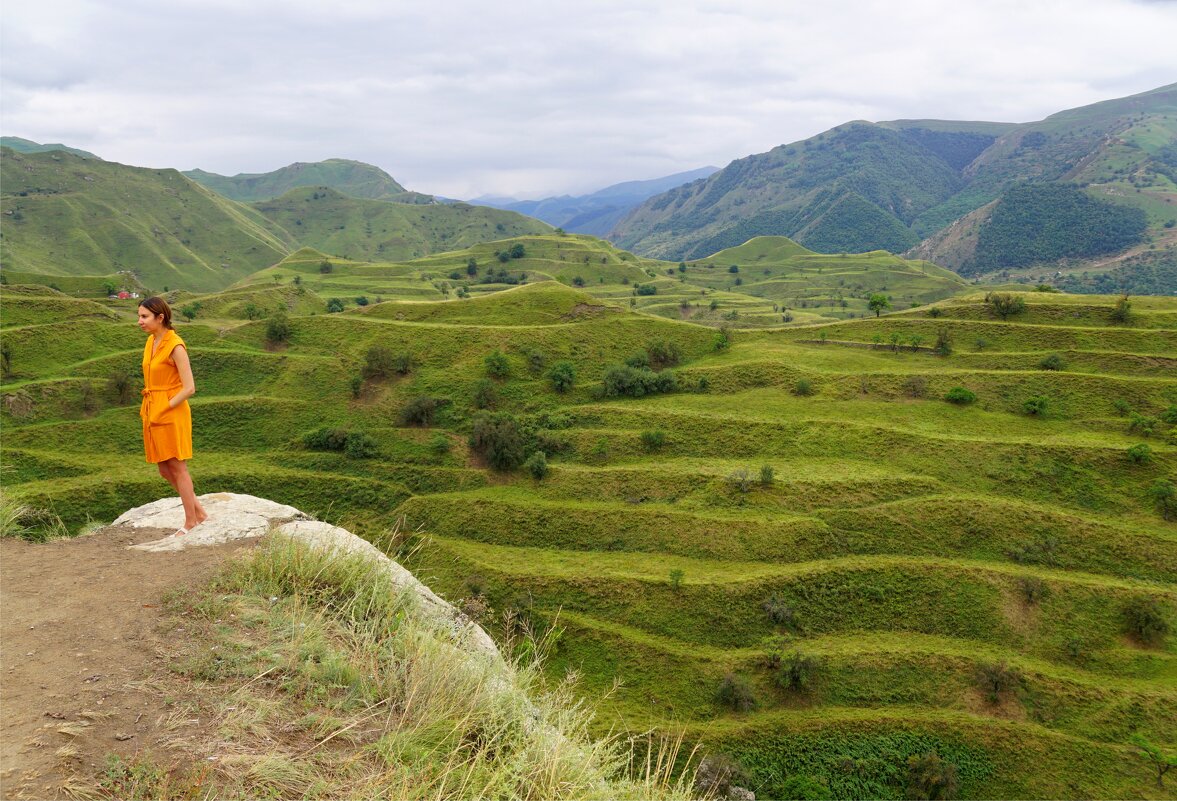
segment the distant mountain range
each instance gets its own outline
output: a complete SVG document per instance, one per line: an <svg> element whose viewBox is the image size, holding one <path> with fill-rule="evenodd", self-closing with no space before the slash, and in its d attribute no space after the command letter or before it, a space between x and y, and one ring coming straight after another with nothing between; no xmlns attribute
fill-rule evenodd
<svg viewBox="0 0 1177 801"><path fill-rule="evenodd" d="M0 220L4 220L0 266L4 271L59 276L104 276L131 270L144 285L156 290L166 286L201 291L217 290L274 263L302 246L353 259L398 261L513 236L551 232L547 224L513 212L461 204L415 204L351 197L327 186L293 188L278 198L248 204L231 200L172 169L153 169L121 165L52 146L41 153L4 148L0 158ZM357 168L352 174L372 174Z"/></svg>
<svg viewBox="0 0 1177 801"><path fill-rule="evenodd" d="M542 200L517 200L513 198L486 196L473 199L471 203L519 212L536 218L567 231L603 237L631 210L648 198L692 181L708 177L720 168L709 166L656 179L625 182L613 185L586 195L550 197Z"/></svg>
<svg viewBox="0 0 1177 801"><path fill-rule="evenodd" d="M712 175L649 198L619 221L608 235L616 244L644 255L672 259L702 257L760 235L785 235L818 252L903 251L970 275L996 269L1115 254L1129 255L1151 244L1163 249L1177 247L1177 90L1177 83L1137 95L1062 112L1038 122L1023 124L921 120L847 123L817 136L736 161Z"/></svg>

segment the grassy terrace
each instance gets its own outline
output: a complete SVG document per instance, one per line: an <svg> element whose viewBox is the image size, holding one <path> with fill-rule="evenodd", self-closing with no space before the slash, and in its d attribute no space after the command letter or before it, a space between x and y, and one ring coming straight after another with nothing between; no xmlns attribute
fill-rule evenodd
<svg viewBox="0 0 1177 801"><path fill-rule="evenodd" d="M1024 310L1001 320L980 294L937 268L882 255L819 256L760 240L685 267L642 259L587 237L525 237L526 255L500 262L509 240L397 264L356 264L304 250L221 293L177 298L202 308L179 332L192 346L199 391L193 402L198 490L250 491L375 535L401 516L417 534L401 556L447 598L483 601L492 631L522 620L563 630L546 668L552 680L576 670L585 697L607 696L600 725L669 728L739 760L762 797L775 797L791 778L809 777L834 797L903 797L907 757L933 751L956 766L961 797L1171 798L1131 743L1134 735L1173 750L1177 735L1177 523L1165 516L1163 489L1177 474L1177 302L1134 297L1128 321L1110 319L1116 298L1026 293ZM142 343L129 306L25 285L0 291L0 325L10 360L0 402L5 490L77 527L163 495L164 485L141 460L136 392L121 401L110 377L121 369L137 375ZM467 440L480 405L523 422L525 449L547 454L547 475L493 470ZM636 398L602 394L608 368L661 340L677 345L677 391ZM367 433L377 454L366 459L306 448L302 435L323 425ZM375 344L412 358L409 372L354 381ZM246 319L249 302L268 315L281 304L291 318L288 343L267 342L267 318ZM441 399L428 425L404 425L400 413L421 395ZM893 313L869 317L861 293L885 285L895 294ZM547 373L561 359L573 363L575 383L559 394ZM972 404L945 402L954 386L976 393ZM485 359L497 350L506 359L493 376ZM323 308L332 296L347 301L338 315ZM657 285L654 295L634 295L635 283ZM931 349L945 335L951 353Z"/></svg>

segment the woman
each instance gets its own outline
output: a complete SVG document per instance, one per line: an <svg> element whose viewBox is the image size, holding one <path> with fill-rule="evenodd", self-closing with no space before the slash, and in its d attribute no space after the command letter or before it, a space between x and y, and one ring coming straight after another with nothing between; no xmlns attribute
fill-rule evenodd
<svg viewBox="0 0 1177 801"><path fill-rule="evenodd" d="M186 463L192 454L192 429L190 408L187 399L195 393L195 385L185 344L172 327L170 306L161 297L150 297L140 302L138 310L138 326L150 335L145 345L142 362L145 387L142 391L143 400L140 411L147 462L157 464L160 473L177 491L183 503L185 522L172 536L183 536L208 517L196 496Z"/></svg>

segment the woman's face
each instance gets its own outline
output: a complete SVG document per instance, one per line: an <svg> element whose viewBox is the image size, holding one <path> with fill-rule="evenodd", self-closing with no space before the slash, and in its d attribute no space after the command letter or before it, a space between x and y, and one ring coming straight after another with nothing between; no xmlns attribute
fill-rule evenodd
<svg viewBox="0 0 1177 801"><path fill-rule="evenodd" d="M155 333L162 325L163 315L154 315L150 310L143 306L138 306L138 325L145 333Z"/></svg>

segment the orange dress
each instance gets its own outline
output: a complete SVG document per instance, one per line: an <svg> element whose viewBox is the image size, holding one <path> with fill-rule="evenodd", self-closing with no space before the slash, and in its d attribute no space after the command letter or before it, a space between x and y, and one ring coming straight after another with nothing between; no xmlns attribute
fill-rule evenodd
<svg viewBox="0 0 1177 801"><path fill-rule="evenodd" d="M188 461L192 455L192 427L190 406L186 400L174 408L168 408L169 401L182 387L178 369L171 357L174 347L186 345L174 330L168 328L157 352L153 356L154 336L149 336L145 345L142 361L144 380L143 399L140 410L146 459L147 463L158 463L171 458ZM150 422L156 411L161 415L158 421Z"/></svg>

